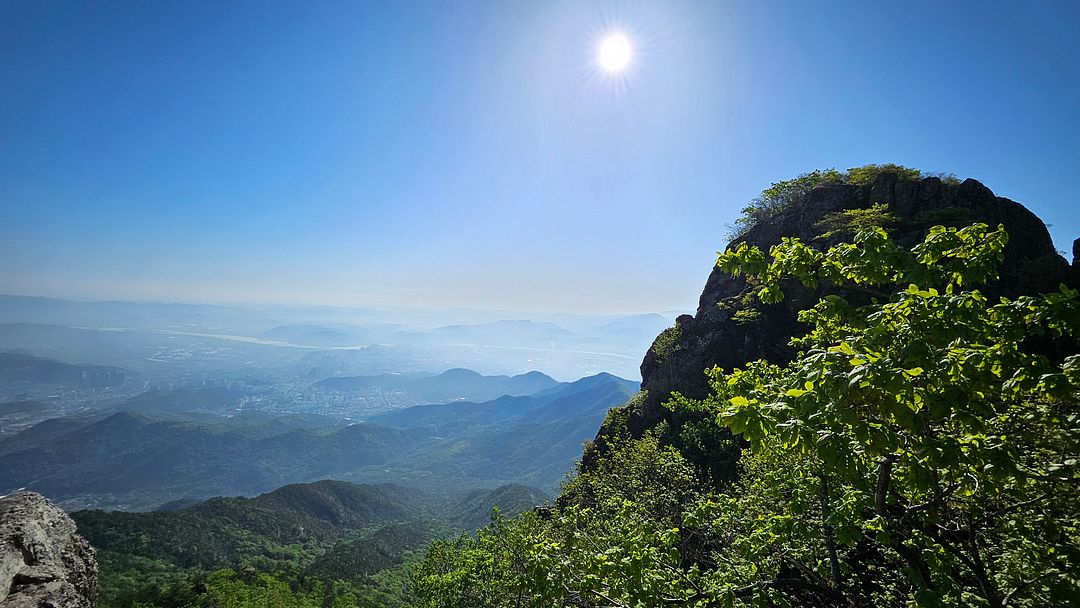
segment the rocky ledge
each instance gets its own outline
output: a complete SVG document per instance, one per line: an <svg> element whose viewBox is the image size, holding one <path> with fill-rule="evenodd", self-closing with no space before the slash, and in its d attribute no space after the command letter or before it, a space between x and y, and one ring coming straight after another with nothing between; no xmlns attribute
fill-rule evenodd
<svg viewBox="0 0 1080 608"><path fill-rule="evenodd" d="M0 608L89 608L96 605L98 571L94 551L87 541L77 534L75 522L62 510L37 493L22 491L0 497Z"/></svg>

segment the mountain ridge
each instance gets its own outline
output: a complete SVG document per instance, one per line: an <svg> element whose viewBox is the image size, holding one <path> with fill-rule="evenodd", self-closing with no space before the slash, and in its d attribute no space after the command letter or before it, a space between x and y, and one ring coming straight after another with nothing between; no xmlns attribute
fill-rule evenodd
<svg viewBox="0 0 1080 608"><path fill-rule="evenodd" d="M27 487L40 491L69 508L104 506L146 511L171 501L201 499L224 494L259 494L287 484L330 478L356 482L391 481L432 484L444 490L471 485L495 485L516 480L552 490L580 454L580 443L593 434L609 408L623 402L637 384L607 375L556 385L538 395L500 398L489 402L463 402L403 409L395 416L349 424L339 421L240 412L232 416L187 415L177 406L159 410L127 409L96 417L48 420L0 441L0 490ZM422 419L434 411L427 423L390 424L397 420ZM555 382L539 374L545 385Z"/></svg>
<svg viewBox="0 0 1080 608"><path fill-rule="evenodd" d="M385 374L374 376L345 376L328 378L317 382L316 386L329 390L344 392L367 389L374 386L406 393L419 402L448 402L461 399L488 401L504 395L516 396L533 394L540 391L557 387L563 384L545 374L535 371L514 375L487 375L465 368L452 368L435 375L417 374Z"/></svg>

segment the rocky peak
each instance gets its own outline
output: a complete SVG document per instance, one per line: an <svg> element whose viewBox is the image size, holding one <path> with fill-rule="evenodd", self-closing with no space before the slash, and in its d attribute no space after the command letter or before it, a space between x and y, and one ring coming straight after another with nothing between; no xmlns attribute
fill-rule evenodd
<svg viewBox="0 0 1080 608"><path fill-rule="evenodd" d="M75 522L65 513L38 493L21 491L0 498L0 608L89 608L96 605L98 571L94 551L86 540L77 534Z"/></svg>
<svg viewBox="0 0 1080 608"><path fill-rule="evenodd" d="M745 242L765 250L789 236L825 247L851 235L828 235L821 223L829 216L883 204L896 222L891 231L897 242L912 246L924 238L930 226L941 224L960 226L980 222L995 226L1003 223L1010 236L998 281L984 289L993 294L1009 295L1056 290L1060 283L1080 284L1080 263L1072 266L1057 253L1044 223L1021 204L998 196L975 179L946 182L938 178L906 179L885 171L867 185L835 184L816 186L789 207L754 226L727 246ZM674 326L659 334L641 364L643 395L632 402L624 416L610 417L626 427L621 429L602 428L595 444L602 450L608 434L627 432L634 437L672 415L661 404L676 390L691 398L703 398L709 390L703 370L718 365L729 370L761 357L782 364L794 355L788 344L791 337L806 331L795 319L798 311L812 306L823 293L794 286L787 290L783 303L764 306L748 295L745 282L714 268L701 294L696 314L679 316ZM1074 254L1080 259L1080 240Z"/></svg>

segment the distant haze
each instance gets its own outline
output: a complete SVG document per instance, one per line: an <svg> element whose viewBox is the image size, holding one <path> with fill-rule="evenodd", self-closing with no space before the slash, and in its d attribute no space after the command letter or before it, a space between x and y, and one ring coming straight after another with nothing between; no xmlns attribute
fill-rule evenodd
<svg viewBox="0 0 1080 608"><path fill-rule="evenodd" d="M77 301L0 294L0 355L8 351L72 363L117 366L136 372L141 382L170 387L178 381L219 382L226 378L247 378L254 372L288 377L306 386L326 377L420 372L435 373L461 367L487 374L521 374L539 370L565 381L605 371L638 380L641 359L658 333L673 323L679 311L633 315L592 315L455 309L365 308L261 305L238 307L111 301ZM17 387L10 392L13 397L21 395ZM0 382L0 403L4 393Z"/></svg>

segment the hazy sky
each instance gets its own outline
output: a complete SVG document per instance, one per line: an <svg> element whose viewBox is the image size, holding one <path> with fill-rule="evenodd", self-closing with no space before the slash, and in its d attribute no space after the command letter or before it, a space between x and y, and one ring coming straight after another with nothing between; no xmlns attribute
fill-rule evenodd
<svg viewBox="0 0 1080 608"><path fill-rule="evenodd" d="M9 0L0 4L0 292L125 299L490 307L591 312L692 309L726 231L742 206L768 183L816 168L893 162L980 179L997 193L1022 202L1046 220L1062 250L1080 235L1080 36L1079 2L859 2L585 2L502 1L482 2L77 2ZM615 80L597 69L596 47L605 32L625 31L636 49L629 73Z"/></svg>

